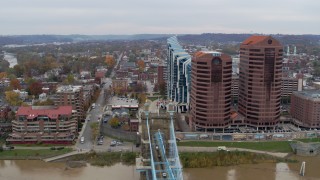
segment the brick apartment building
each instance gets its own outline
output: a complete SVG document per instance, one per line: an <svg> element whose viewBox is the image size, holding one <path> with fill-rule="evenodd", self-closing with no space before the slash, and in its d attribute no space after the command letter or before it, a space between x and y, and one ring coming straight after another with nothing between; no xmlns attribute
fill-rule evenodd
<svg viewBox="0 0 320 180"><path fill-rule="evenodd" d="M20 107L16 114L16 119L12 123L12 132L7 140L9 142L14 144L29 143L36 143L40 142L44 143L61 144L71 144L76 136L77 134L77 121L74 117L72 111L72 106L58 106L60 107L52 106L31 106L27 107Z"/></svg>
<svg viewBox="0 0 320 180"><path fill-rule="evenodd" d="M65 85L67 86L63 86L57 87L57 89L56 94L53 99L55 103L56 106L68 106L68 105L72 106L73 113L74 113L79 122L85 120L84 103L83 87L81 86L77 86Z"/></svg>
<svg viewBox="0 0 320 180"><path fill-rule="evenodd" d="M308 91L301 91L293 92L291 96L291 114L293 118L297 120L296 123L300 126L308 128L320 128L320 94L319 90L310 90Z"/></svg>

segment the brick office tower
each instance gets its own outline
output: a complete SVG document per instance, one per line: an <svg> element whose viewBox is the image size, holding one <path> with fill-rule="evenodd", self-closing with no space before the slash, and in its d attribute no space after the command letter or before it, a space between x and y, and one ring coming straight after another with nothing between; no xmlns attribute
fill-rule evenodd
<svg viewBox="0 0 320 180"><path fill-rule="evenodd" d="M283 46L278 41L270 36L251 36L242 43L240 47L240 64L239 87L239 97L238 112L244 116L246 124L259 128L273 128L278 122L280 118L281 83L282 73Z"/></svg>
<svg viewBox="0 0 320 180"><path fill-rule="evenodd" d="M231 57L225 54L218 52L196 52L192 59L191 82L191 126L196 130L203 129L207 130L208 129L224 128L229 126L230 120L231 94L232 65L232 61Z"/></svg>

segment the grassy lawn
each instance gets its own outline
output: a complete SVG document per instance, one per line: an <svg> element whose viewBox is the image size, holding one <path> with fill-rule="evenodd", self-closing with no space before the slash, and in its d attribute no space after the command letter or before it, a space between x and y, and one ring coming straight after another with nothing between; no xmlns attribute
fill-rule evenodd
<svg viewBox="0 0 320 180"><path fill-rule="evenodd" d="M249 149L266 151L273 152L292 152L292 150L289 144L291 142L287 141L277 141L257 142L209 142L199 141L197 142L193 141L190 141L186 142L180 142L179 141L178 146L182 146L201 147L213 147L222 146L238 148L242 148Z"/></svg>
<svg viewBox="0 0 320 180"><path fill-rule="evenodd" d="M23 149L9 150L0 152L0 159L39 159L51 157L67 153L72 151L72 149L70 148L65 148L61 150L55 150L45 149L37 150Z"/></svg>

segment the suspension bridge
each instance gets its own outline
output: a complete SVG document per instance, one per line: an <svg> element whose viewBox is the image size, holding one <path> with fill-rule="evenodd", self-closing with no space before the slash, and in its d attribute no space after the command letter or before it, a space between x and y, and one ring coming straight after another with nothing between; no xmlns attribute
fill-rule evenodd
<svg viewBox="0 0 320 180"><path fill-rule="evenodd" d="M139 129L139 133L141 136L141 155L136 161L136 167L137 171L140 171L140 179L145 180L160 180L164 179L177 180L183 180L182 172L182 168L179 157L174 129L174 110L175 108L173 104L169 104L167 108L167 112L163 113L150 113L149 109L149 105L150 104L146 103L144 109L140 115L141 124Z"/></svg>

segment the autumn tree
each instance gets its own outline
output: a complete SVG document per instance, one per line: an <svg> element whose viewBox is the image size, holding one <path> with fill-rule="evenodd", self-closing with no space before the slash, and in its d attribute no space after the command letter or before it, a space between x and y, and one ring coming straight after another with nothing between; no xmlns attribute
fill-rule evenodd
<svg viewBox="0 0 320 180"><path fill-rule="evenodd" d="M93 122L90 124L92 136L92 140L95 140L97 137L99 133L99 123L97 122Z"/></svg>
<svg viewBox="0 0 320 180"><path fill-rule="evenodd" d="M119 126L119 119L116 117L113 118L108 121L111 127L116 128Z"/></svg>
<svg viewBox="0 0 320 180"><path fill-rule="evenodd" d="M116 65L116 61L114 59L112 55L106 55L106 57L105 61L108 67L108 68L112 68Z"/></svg>
<svg viewBox="0 0 320 180"><path fill-rule="evenodd" d="M138 67L140 72L143 72L145 68L145 64L143 60L138 60L136 64L137 64Z"/></svg>
<svg viewBox="0 0 320 180"><path fill-rule="evenodd" d="M10 80L10 88L13 89L19 89L20 91L21 87L20 82L18 79L14 78Z"/></svg>
<svg viewBox="0 0 320 180"><path fill-rule="evenodd" d="M42 83L37 81L38 82L35 82L31 83L28 89L30 94L33 95L37 96L42 93Z"/></svg>
<svg viewBox="0 0 320 180"><path fill-rule="evenodd" d="M6 101L11 105L15 106L19 106L23 103L22 102L19 97L19 94L15 92L11 91L6 91L5 94Z"/></svg>
<svg viewBox="0 0 320 180"><path fill-rule="evenodd" d="M0 80L7 77L7 73L5 72L0 72Z"/></svg>
<svg viewBox="0 0 320 180"><path fill-rule="evenodd" d="M146 94L142 93L140 94L138 94L138 100L139 104L144 104L145 103L147 98Z"/></svg>

